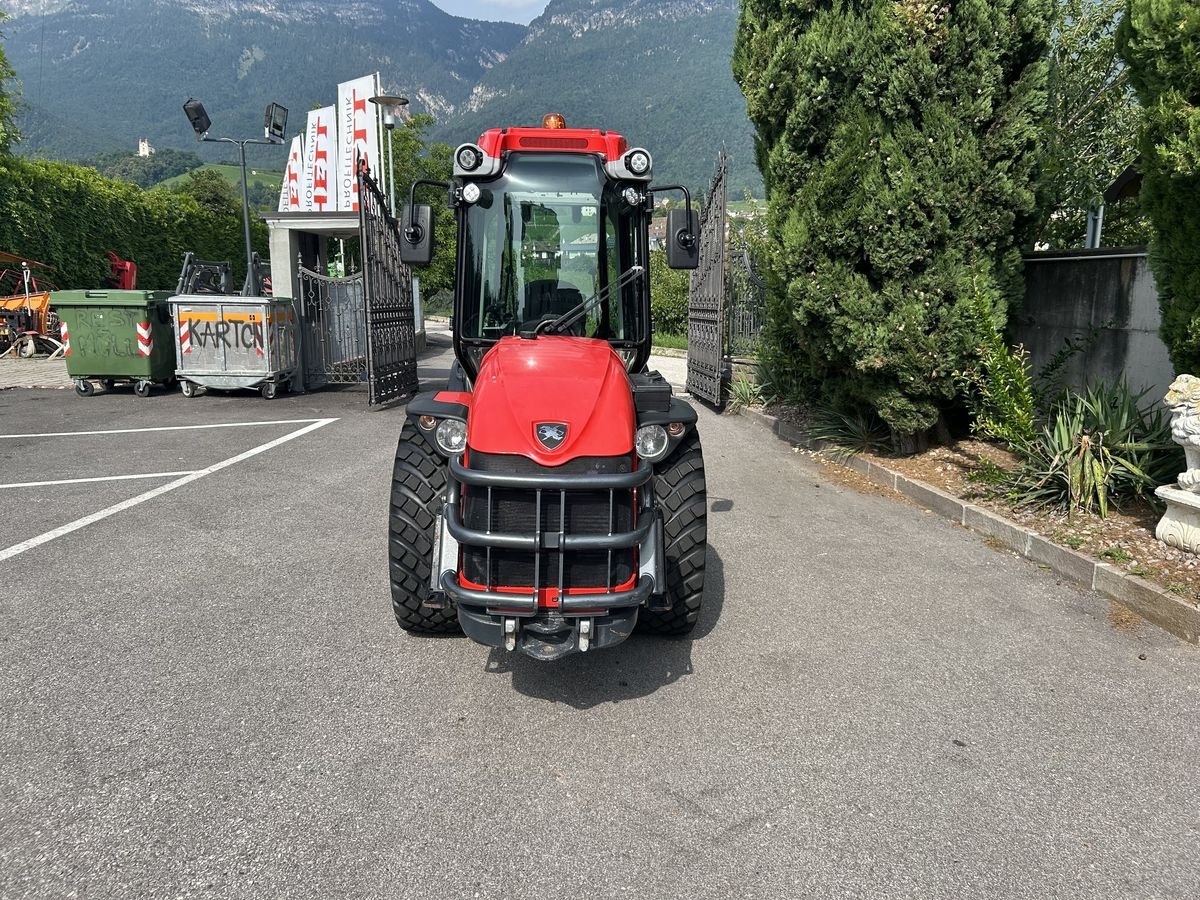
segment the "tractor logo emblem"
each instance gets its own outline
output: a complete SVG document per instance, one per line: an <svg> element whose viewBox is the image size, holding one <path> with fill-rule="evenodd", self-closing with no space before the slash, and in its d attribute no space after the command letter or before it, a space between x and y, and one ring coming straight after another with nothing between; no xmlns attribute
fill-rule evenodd
<svg viewBox="0 0 1200 900"><path fill-rule="evenodd" d="M562 423L539 423L536 427L536 435L539 442L548 450L555 450L564 442L567 432L567 425Z"/></svg>

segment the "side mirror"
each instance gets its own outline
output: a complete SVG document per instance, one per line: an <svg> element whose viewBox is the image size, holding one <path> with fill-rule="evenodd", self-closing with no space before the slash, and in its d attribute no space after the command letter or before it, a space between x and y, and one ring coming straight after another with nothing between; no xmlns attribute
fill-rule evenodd
<svg viewBox="0 0 1200 900"><path fill-rule="evenodd" d="M699 228L698 217L693 210L673 209L668 211L667 222L666 249L668 266L673 269L697 269L699 261Z"/></svg>
<svg viewBox="0 0 1200 900"><path fill-rule="evenodd" d="M430 205L418 205L412 207L405 205L398 223L400 231L400 256L403 263L410 266L428 266L432 260L433 246L432 214Z"/></svg>

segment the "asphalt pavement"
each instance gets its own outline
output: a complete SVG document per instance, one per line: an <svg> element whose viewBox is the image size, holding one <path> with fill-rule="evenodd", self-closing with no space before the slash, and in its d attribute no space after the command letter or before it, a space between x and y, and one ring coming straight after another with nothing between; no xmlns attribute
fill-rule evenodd
<svg viewBox="0 0 1200 900"><path fill-rule="evenodd" d="M390 466L403 412L367 409L362 391L329 391L265 401L252 394L195 397L7 390L0 400L0 897L413 898L1195 898L1200 888L1200 652L913 505L854 490L747 421L700 410L711 509L708 577L702 622L687 641L636 637L619 647L544 664L454 638L415 638L395 628L388 603L386 528ZM422 362L425 379L444 377L449 359L436 351Z"/></svg>

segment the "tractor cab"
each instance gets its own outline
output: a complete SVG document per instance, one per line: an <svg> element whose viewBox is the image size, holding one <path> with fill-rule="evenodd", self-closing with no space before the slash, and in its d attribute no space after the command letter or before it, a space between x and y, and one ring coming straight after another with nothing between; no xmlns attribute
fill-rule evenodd
<svg viewBox="0 0 1200 900"><path fill-rule="evenodd" d="M502 337L564 334L605 340L614 348L629 372L639 371L648 360L651 337L648 228L653 204L651 155L615 133L589 129L566 129L561 116L549 115L541 128L491 129L476 144L459 145L454 156L454 182L447 188L457 214L458 244L454 339L456 357L469 378L476 378L483 354ZM432 253L429 208L410 205L404 218L403 260L415 264L427 263ZM671 211L669 263L676 268L695 268L696 227L690 209ZM664 186L657 191L684 191L680 186Z"/></svg>

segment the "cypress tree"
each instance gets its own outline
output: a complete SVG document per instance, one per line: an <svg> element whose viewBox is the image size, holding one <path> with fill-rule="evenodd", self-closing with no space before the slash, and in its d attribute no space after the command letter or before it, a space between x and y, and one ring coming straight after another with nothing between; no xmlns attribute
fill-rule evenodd
<svg viewBox="0 0 1200 900"><path fill-rule="evenodd" d="M1150 216L1153 232L1149 257L1157 285L1162 316L1162 334L1177 372L1200 372L1200 54L1200 5L1194 0L1128 0L1117 40L1144 112L1140 138L1143 207Z"/></svg>
<svg viewBox="0 0 1200 900"><path fill-rule="evenodd" d="M772 244L767 358L777 387L796 392L818 390L828 399L875 410L890 427L898 450L913 450L957 396L954 373L972 366L983 335L1004 321L1006 301L1021 296L1020 244L1035 218L1041 123L1046 104L1046 51L1052 0L744 0L732 65L757 131L756 154L767 187ZM980 297L992 313L979 320Z"/></svg>

